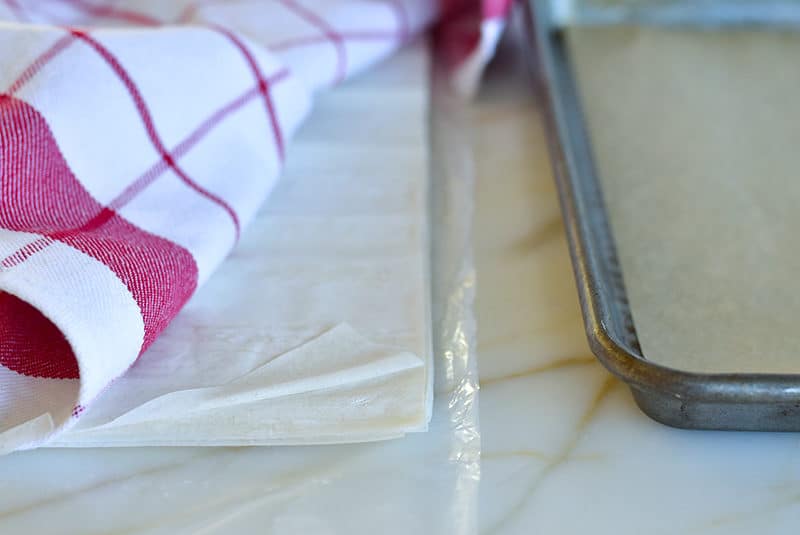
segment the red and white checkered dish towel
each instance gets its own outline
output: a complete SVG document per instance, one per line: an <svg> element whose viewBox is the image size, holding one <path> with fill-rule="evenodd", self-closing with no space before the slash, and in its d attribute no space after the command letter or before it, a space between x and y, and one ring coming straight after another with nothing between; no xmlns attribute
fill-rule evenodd
<svg viewBox="0 0 800 535"><path fill-rule="evenodd" d="M471 2L411 0L0 0L0 295L0 429L12 444L16 428L25 434L19 447L37 446L75 421L86 405L136 361L229 252L279 176L287 142L309 112L314 91L337 84L386 55L443 14L455 23L444 34L452 63L462 69L455 79L467 90L492 52L509 0ZM48 419L37 432L36 417Z"/></svg>

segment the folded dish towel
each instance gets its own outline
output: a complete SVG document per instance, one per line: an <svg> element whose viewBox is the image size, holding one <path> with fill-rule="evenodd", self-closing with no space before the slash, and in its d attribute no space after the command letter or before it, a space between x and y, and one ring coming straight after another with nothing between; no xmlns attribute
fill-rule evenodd
<svg viewBox="0 0 800 535"><path fill-rule="evenodd" d="M177 0L169 3L158 0L3 0L0 7L0 171L0 450L35 447L75 424L90 403L136 362L231 250L278 178L289 140L309 112L314 92L337 84L385 56L443 15L453 22L443 34L453 65L458 65L457 83L468 90L491 51L509 2L431 2L427 0Z"/></svg>

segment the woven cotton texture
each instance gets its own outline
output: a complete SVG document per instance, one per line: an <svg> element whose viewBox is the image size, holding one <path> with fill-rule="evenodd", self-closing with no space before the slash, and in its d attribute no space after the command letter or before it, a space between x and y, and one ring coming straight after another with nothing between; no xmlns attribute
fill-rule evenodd
<svg viewBox="0 0 800 535"><path fill-rule="evenodd" d="M135 362L230 251L278 179L287 143L309 112L314 92L336 85L390 53L446 12L498 21L508 2L490 2L491 6L439 6L427 0L310 0L174 1L0 0L0 203L0 431L6 431L0 450L35 447L76 422L85 407ZM490 55L497 31L484 25L460 33L457 62L472 71Z"/></svg>

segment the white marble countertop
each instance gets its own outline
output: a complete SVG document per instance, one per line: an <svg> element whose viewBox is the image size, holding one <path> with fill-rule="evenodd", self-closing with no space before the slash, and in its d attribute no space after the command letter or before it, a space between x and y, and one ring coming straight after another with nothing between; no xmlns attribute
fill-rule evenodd
<svg viewBox="0 0 800 535"><path fill-rule="evenodd" d="M800 435L698 432L674 430L651 421L638 410L625 386L610 376L590 354L584 335L539 114L524 76L508 58L491 67L484 88L471 112L478 179L475 239L478 276L478 316L482 453L477 526L481 534L735 534L796 534L800 520ZM440 514L466 519L447 530L419 521L434 516L428 508L397 515L397 509L375 500L363 482L376 478L407 493L447 493L443 480L430 481L407 472L401 463L388 462L379 472L360 473L346 487L335 483L343 472L358 470L357 456L403 459L402 450L418 448L431 463L438 453L420 448L420 437L411 437L381 448L370 445L329 447L309 468L307 448L197 448L69 451L44 450L11 456L0 462L2 483L15 491L0 505L0 533L342 533L378 533L408 531L427 534L472 532L471 511L456 507ZM327 504L314 515L291 515L311 503ZM455 478L449 492L469 492L469 482ZM319 502L312 498L326 493L339 498Z"/></svg>
<svg viewBox="0 0 800 535"><path fill-rule="evenodd" d="M483 91L475 105L476 140L479 161L476 227L478 349L481 384L480 407L482 450L480 501L480 533L485 534L704 534L791 534L800 529L800 434L684 431L657 424L638 410L626 386L609 375L590 353L585 337L547 154L541 118L525 79L507 53L488 72Z"/></svg>

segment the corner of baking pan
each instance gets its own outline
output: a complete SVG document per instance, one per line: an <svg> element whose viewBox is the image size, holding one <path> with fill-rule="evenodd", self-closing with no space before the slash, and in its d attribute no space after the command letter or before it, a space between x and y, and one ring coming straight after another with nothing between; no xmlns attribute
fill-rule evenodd
<svg viewBox="0 0 800 535"><path fill-rule="evenodd" d="M527 55L534 74L534 86L543 105L553 168L588 340L591 350L608 370L628 384L639 407L654 420L674 427L700 429L770 431L800 431L800 375L778 374L699 374L668 368L649 361L642 355L626 296L625 287L594 166L579 100L562 34L551 24L548 0L528 0L523 3L529 50Z"/></svg>

